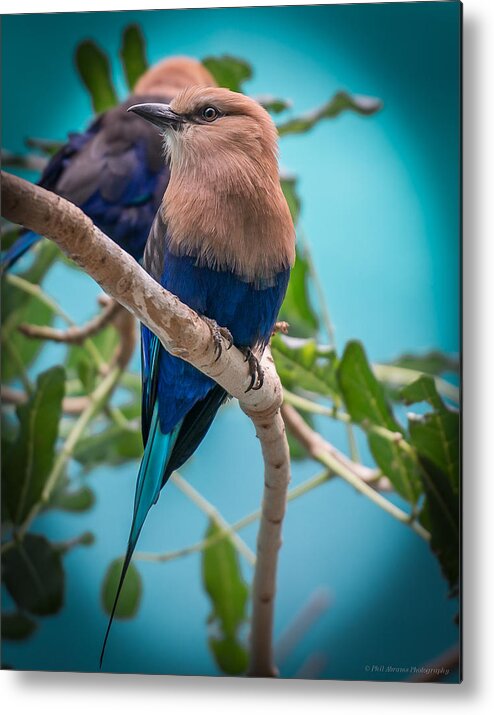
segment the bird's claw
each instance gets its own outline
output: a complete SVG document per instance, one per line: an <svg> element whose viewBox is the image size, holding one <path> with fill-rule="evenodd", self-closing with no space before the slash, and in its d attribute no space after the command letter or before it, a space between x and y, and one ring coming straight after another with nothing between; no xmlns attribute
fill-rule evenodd
<svg viewBox="0 0 494 715"><path fill-rule="evenodd" d="M249 385L245 391L245 394L251 390L259 390L263 386L264 378L264 371L258 359L249 347L241 350L244 355L244 361L248 363L249 369L249 373L251 380Z"/></svg>
<svg viewBox="0 0 494 715"><path fill-rule="evenodd" d="M216 355L215 362L221 357L223 346L223 339L226 341L227 345L226 349L229 350L233 345L233 339L232 335L228 329L218 325L216 321L205 316L201 316L208 326L210 330L214 345L215 355Z"/></svg>

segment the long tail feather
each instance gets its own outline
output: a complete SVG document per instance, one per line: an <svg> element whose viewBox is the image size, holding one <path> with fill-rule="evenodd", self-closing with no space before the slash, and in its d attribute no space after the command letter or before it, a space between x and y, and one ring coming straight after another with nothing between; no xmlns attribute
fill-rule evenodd
<svg viewBox="0 0 494 715"><path fill-rule="evenodd" d="M1 268L1 272L7 271L40 239L39 235L31 231L29 231L21 236L2 256L0 264Z"/></svg>
<svg viewBox="0 0 494 715"><path fill-rule="evenodd" d="M119 582L101 651L99 665L101 669L108 638L123 585L141 530L151 506L157 502L161 490L168 461L181 425L180 422L171 433L164 435L160 430L157 405L155 407L147 442L139 470L136 488L133 517L125 556Z"/></svg>

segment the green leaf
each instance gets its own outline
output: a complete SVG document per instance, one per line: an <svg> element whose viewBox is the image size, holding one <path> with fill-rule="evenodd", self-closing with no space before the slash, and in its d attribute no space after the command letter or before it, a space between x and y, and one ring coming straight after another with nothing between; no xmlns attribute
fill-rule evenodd
<svg viewBox="0 0 494 715"><path fill-rule="evenodd" d="M284 387L290 390L302 390L337 399L336 366L337 358L334 350L318 346L314 340L299 340L287 339L278 334L272 337L271 343L272 353L280 379Z"/></svg>
<svg viewBox="0 0 494 715"><path fill-rule="evenodd" d="M252 68L248 63L241 59L226 54L219 57L208 57L204 59L202 63L211 74L219 86L227 88L233 91L242 92L242 83L252 78Z"/></svg>
<svg viewBox="0 0 494 715"><path fill-rule="evenodd" d="M279 315L279 320L288 322L290 335L294 337L307 338L315 337L319 329L319 319L311 301L309 290L311 274L309 264L302 249L297 252L297 257L291 273L288 288Z"/></svg>
<svg viewBox="0 0 494 715"><path fill-rule="evenodd" d="M14 524L20 524L39 500L53 464L65 385L65 373L62 367L56 366L43 373L38 377L34 393L25 404L18 407L17 412L20 425L16 440L2 457L3 461L2 497L10 521Z"/></svg>
<svg viewBox="0 0 494 715"><path fill-rule="evenodd" d="M394 417L391 408L386 399L384 389L374 375L368 361L362 344L357 341L349 341L346 346L338 370L338 378L346 406L353 421L359 423L367 423L384 427L395 432L404 432Z"/></svg>
<svg viewBox="0 0 494 715"><path fill-rule="evenodd" d="M246 672L248 665L248 654L246 648L234 638L227 636L223 638L210 638L208 642L214 657L218 665L222 671L229 675L239 675Z"/></svg>
<svg viewBox="0 0 494 715"><path fill-rule="evenodd" d="M269 112L275 114L279 114L288 109L292 106L291 101L280 98L272 96L261 96L257 97L257 101Z"/></svg>
<svg viewBox="0 0 494 715"><path fill-rule="evenodd" d="M2 560L3 578L6 587L18 607L31 613L42 616L55 614L62 608L64 596L64 574L61 555L48 541L45 537L39 535L27 534L22 541L4 553Z"/></svg>
<svg viewBox="0 0 494 715"><path fill-rule="evenodd" d="M284 136L288 134L295 134L304 133L312 129L320 120L336 117L343 112L349 110L354 112L360 115L367 116L374 114L382 108L382 104L381 100L375 98L357 95L350 95L345 92L338 92L334 97L321 107L303 116L286 121L278 126L278 132L280 136Z"/></svg>
<svg viewBox="0 0 494 715"><path fill-rule="evenodd" d="M356 341L350 341L346 346L337 372L339 385L347 409L353 422L360 424L366 429L373 426L382 427L393 432L400 433L405 437L403 428L396 420L386 398L384 389L373 374L362 345ZM420 493L420 483L414 459L396 443L371 430L368 438L369 446L376 463L391 481L397 492L412 503L416 502Z"/></svg>
<svg viewBox="0 0 494 715"><path fill-rule="evenodd" d="M291 433L288 430L286 434L290 453L290 457L292 461L299 461L308 458L308 454L306 450L302 447L299 441L293 437ZM314 421L312 415L309 413L301 413L301 417L306 421L313 430L314 428Z"/></svg>
<svg viewBox="0 0 494 715"><path fill-rule="evenodd" d="M296 177L287 176L283 176L280 180L281 187L288 205L294 224L296 225L299 216L301 203L296 187L297 181Z"/></svg>
<svg viewBox="0 0 494 715"><path fill-rule="evenodd" d="M145 41L141 30L138 25L134 24L125 28L123 34L120 55L128 87L132 91L137 81L148 68L148 63L146 59L145 46Z"/></svg>
<svg viewBox="0 0 494 715"><path fill-rule="evenodd" d="M12 228L7 228L9 229L2 228L1 237L1 248L2 252L8 250L16 241L19 237L21 231L20 227L15 226Z"/></svg>
<svg viewBox="0 0 494 715"><path fill-rule="evenodd" d="M204 550L202 556L202 574L204 587L212 603L212 611L209 619L218 634L210 637L209 644L218 665L226 674L237 675L245 671L247 664L247 652L238 639L238 629L246 623L247 615L246 611L248 596L248 588L241 574L236 551L228 539L222 539ZM221 531L211 520L204 538L213 537Z"/></svg>
<svg viewBox="0 0 494 715"><path fill-rule="evenodd" d="M421 458L422 469L421 474L426 496L426 523L431 535L430 547L438 558L442 571L448 582L450 589L450 596L457 596L459 577L460 540L459 515L459 498L453 489L450 481L446 474L427 458Z"/></svg>
<svg viewBox="0 0 494 715"><path fill-rule="evenodd" d="M96 384L97 370L96 366L86 353L83 353L77 365L77 371L79 379L87 394L91 393L94 389Z"/></svg>
<svg viewBox="0 0 494 715"><path fill-rule="evenodd" d="M401 391L401 397L404 403L408 405L424 401L429 403L432 407L441 411L446 411L445 405L437 391L434 379L428 375L423 375L416 380L403 387Z"/></svg>
<svg viewBox="0 0 494 715"><path fill-rule="evenodd" d="M73 457L88 469L102 463L117 465L130 460L136 460L142 458L143 448L141 433L139 429L132 430L123 428L118 425L112 425L104 430L81 439L76 446Z"/></svg>
<svg viewBox="0 0 494 715"><path fill-rule="evenodd" d="M414 370L432 375L438 376L446 372L458 373L459 369L459 362L457 358L438 351L431 351L423 354L415 354L407 353L400 356L390 363L395 366Z"/></svg>
<svg viewBox="0 0 494 715"><path fill-rule="evenodd" d="M1 638L7 640L24 640L33 634L37 627L36 622L28 616L19 612L9 614L7 613L2 613L1 620Z"/></svg>
<svg viewBox="0 0 494 715"><path fill-rule="evenodd" d="M109 362L114 353L119 341L118 333L113 325L108 326L90 338L104 361ZM87 363L88 359L87 351L82 347L78 345L72 345L68 351L66 361L66 368L69 373L75 372L84 384L87 374L88 366L81 365L81 363Z"/></svg>
<svg viewBox="0 0 494 715"><path fill-rule="evenodd" d="M132 619L136 614L140 604L142 593L142 583L140 575L135 565L132 562L129 566L119 598L115 612L115 618L120 619ZM118 586L123 564L123 558L117 558L110 565L105 576L102 587L102 601L105 612L110 615L112 610L114 601Z"/></svg>
<svg viewBox="0 0 494 715"><path fill-rule="evenodd" d="M114 106L118 103L117 97L110 74L110 64L106 54L92 41L84 41L77 46L75 60L77 69L83 83L90 94L94 111L98 114Z"/></svg>
<svg viewBox="0 0 494 715"><path fill-rule="evenodd" d="M50 507L69 512L74 512L78 513L86 511L92 508L95 502L95 496L93 490L87 486L83 486L77 490L71 491L65 489L54 495L50 502Z"/></svg>
<svg viewBox="0 0 494 715"><path fill-rule="evenodd" d="M396 444L378 434L371 432L368 435L368 442L371 453L376 463L384 474L389 478L397 492L412 504L416 503L422 491L416 463L413 457Z"/></svg>
<svg viewBox="0 0 494 715"><path fill-rule="evenodd" d="M43 342L26 337L18 331L18 326L23 323L29 323L39 325L48 325L52 323L54 314L51 308L16 286L12 285L4 274L1 281L1 317L2 327L1 336L2 346L1 365L2 381L6 383L18 377L22 373L21 366L28 367L36 357L43 346ZM39 246L36 258L30 269L20 276L29 282L39 285L53 263L60 256L60 251L52 241L43 240Z"/></svg>
<svg viewBox="0 0 494 715"><path fill-rule="evenodd" d="M420 456L425 458L431 462L446 475L455 495L459 494L459 476L460 470L459 459L460 425L458 412L448 409L439 395L432 377L423 375L419 379L403 388L400 395L406 404L426 401L435 409L431 412L421 415L412 413L408 415L411 441Z"/></svg>

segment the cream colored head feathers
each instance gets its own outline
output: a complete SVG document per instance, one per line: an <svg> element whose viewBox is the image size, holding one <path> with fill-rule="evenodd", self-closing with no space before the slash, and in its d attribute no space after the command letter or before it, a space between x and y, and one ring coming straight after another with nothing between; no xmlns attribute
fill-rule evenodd
<svg viewBox="0 0 494 715"><path fill-rule="evenodd" d="M277 272L294 264L294 229L289 210L280 186L277 156L277 130L269 114L253 99L223 88L205 87L189 87L180 92L168 106L159 104L139 105L131 109L156 124L163 132L165 148L171 167L171 176L161 209L166 223L170 249L178 255L193 255L199 264L222 270L230 270L246 280L267 284Z"/></svg>
<svg viewBox="0 0 494 715"><path fill-rule="evenodd" d="M134 94L139 95L162 95L166 97L172 97L184 88L195 85L204 86L215 86L215 81L207 69L197 60L187 57L176 56L164 60L153 66L143 74L135 85Z"/></svg>

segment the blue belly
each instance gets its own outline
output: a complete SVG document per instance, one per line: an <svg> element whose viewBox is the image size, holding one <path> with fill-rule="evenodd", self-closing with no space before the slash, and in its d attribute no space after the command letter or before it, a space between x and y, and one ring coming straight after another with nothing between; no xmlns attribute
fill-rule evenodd
<svg viewBox="0 0 494 715"><path fill-rule="evenodd" d="M215 320L219 326L228 328L237 347L264 347L268 342L285 293L289 277L289 269L279 272L268 287L260 288L253 283L243 281L230 272L213 270L195 265L195 259L190 257L178 257L166 252L161 284L198 313ZM197 401L205 397L215 384L213 380L202 373L188 363L162 350L160 357L157 395L161 430L166 434L182 419ZM149 341L144 328L144 349Z"/></svg>

